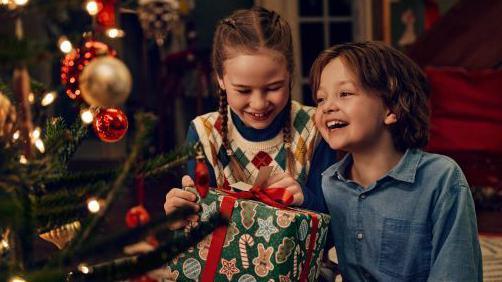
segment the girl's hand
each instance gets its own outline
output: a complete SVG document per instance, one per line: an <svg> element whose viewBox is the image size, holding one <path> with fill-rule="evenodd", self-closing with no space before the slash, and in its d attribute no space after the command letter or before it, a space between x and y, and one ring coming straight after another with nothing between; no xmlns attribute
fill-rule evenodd
<svg viewBox="0 0 502 282"><path fill-rule="evenodd" d="M269 178L265 186L265 187L270 188L284 188L295 197L291 205L298 206L303 205L304 197L302 189L299 183L288 173L284 172L279 174L274 175Z"/></svg>
<svg viewBox="0 0 502 282"><path fill-rule="evenodd" d="M195 214L189 216L184 219L179 219L172 222L169 227L172 230L176 230L184 227L190 222L199 222L199 217L196 213L200 211L200 207L196 202L196 196L194 193L177 188L172 188L166 195L166 199L164 204L164 208L166 215L171 214L180 208L185 207L191 208ZM186 174L182 179L182 186L185 187L190 186L194 186L193 180Z"/></svg>

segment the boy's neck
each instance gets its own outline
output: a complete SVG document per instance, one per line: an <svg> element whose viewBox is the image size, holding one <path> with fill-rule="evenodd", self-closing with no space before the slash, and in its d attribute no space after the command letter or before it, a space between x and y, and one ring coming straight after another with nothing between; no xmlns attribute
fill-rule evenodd
<svg viewBox="0 0 502 282"><path fill-rule="evenodd" d="M352 152L353 163L348 172L349 173L348 177L359 184L363 187L366 188L381 178L397 165L404 153L399 151L392 145L388 146L380 146L380 148L373 148L370 150L362 152Z"/></svg>

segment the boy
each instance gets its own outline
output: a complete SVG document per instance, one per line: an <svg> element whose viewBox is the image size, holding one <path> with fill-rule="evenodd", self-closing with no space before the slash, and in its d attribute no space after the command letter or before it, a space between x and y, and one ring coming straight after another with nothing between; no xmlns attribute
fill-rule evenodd
<svg viewBox="0 0 502 282"><path fill-rule="evenodd" d="M367 42L338 45L323 52L314 63L311 74L311 80L314 96L318 106L315 116L316 125L331 149L346 151L347 155L323 173L322 190L332 219L331 225L341 273L344 279L351 281L482 281L481 253L478 238L474 205L467 182L459 166L451 158L419 150L427 144L429 131L428 88L424 74L411 60L396 50L381 43Z"/></svg>

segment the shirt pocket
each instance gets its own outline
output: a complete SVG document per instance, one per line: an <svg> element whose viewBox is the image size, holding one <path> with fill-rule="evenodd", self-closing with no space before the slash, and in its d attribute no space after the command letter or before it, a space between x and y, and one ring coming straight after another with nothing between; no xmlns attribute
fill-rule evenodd
<svg viewBox="0 0 502 282"><path fill-rule="evenodd" d="M429 228L427 224L422 224L400 219L384 218L383 227L381 249L379 260L379 269L384 273L400 280L410 280L415 281L422 280L426 280L430 270L432 243L432 236Z"/></svg>

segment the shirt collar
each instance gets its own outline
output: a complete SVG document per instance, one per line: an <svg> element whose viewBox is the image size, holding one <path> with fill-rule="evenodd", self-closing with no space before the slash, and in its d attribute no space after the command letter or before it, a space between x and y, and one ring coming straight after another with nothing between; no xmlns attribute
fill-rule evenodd
<svg viewBox="0 0 502 282"><path fill-rule="evenodd" d="M331 177L335 176L339 179L345 181L345 170L346 172L348 166L352 163L352 155L350 154L346 154L342 159L326 169L322 174L324 176Z"/></svg>
<svg viewBox="0 0 502 282"><path fill-rule="evenodd" d="M412 183L415 181L415 177L418 166L420 161L423 154L421 150L415 149L407 149L404 155L399 162L388 174L388 176L401 181Z"/></svg>
<svg viewBox="0 0 502 282"><path fill-rule="evenodd" d="M407 150L401 159L395 167L389 171L390 172L386 175L398 180L411 183L415 182L415 177L416 173L420 160L422 156L422 151L417 149L407 149ZM322 175L330 177L336 176L339 180L346 181L345 176L345 172L347 171L347 167L352 163L352 158L351 154L347 154L343 159L326 169L322 174Z"/></svg>

